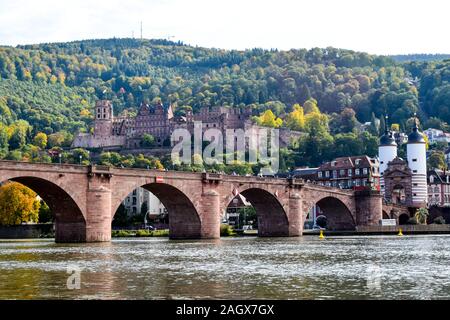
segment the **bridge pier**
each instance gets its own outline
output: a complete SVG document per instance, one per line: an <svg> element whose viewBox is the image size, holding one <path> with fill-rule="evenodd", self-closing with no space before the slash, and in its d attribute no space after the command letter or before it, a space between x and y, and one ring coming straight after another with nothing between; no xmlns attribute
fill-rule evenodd
<svg viewBox="0 0 450 320"><path fill-rule="evenodd" d="M356 191L355 194L356 220L356 226L374 226L379 225L379 223L382 218L382 196L380 192L371 190L365 190L361 191Z"/></svg>
<svg viewBox="0 0 450 320"><path fill-rule="evenodd" d="M86 242L86 225L85 221L58 221L58 217L55 220L55 243L75 243Z"/></svg>
<svg viewBox="0 0 450 320"><path fill-rule="evenodd" d="M302 207L301 195L294 193L290 195L289 200L288 218L289 222L289 236L294 237L303 236L304 218Z"/></svg>
<svg viewBox="0 0 450 320"><path fill-rule="evenodd" d="M111 240L111 228L113 212L111 212L111 190L110 190L102 186L97 188L88 190L87 193L87 208L86 231L86 242L106 242Z"/></svg>
<svg viewBox="0 0 450 320"><path fill-rule="evenodd" d="M201 223L201 239L216 239L220 238L220 222L221 217L220 202L220 197L218 193L214 190L210 190L202 193L202 202L201 200L202 212L200 213Z"/></svg>

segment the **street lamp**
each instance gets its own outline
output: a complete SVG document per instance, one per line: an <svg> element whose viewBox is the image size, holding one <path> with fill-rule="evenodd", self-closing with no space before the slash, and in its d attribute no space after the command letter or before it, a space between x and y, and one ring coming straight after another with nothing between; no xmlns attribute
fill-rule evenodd
<svg viewBox="0 0 450 320"><path fill-rule="evenodd" d="M80 166L82 163L82 155L79 155Z"/></svg>
<svg viewBox="0 0 450 320"><path fill-rule="evenodd" d="M62 162L62 153L59 153L58 157L59 155L59 164L63 163Z"/></svg>

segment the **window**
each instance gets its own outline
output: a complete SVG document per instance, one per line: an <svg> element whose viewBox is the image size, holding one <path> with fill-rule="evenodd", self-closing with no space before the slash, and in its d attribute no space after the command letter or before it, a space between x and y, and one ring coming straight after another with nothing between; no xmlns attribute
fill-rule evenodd
<svg viewBox="0 0 450 320"><path fill-rule="evenodd" d="M348 169L348 176L351 177L352 175L352 169Z"/></svg>
<svg viewBox="0 0 450 320"><path fill-rule="evenodd" d="M380 161L380 164L384 164L384 161Z"/></svg>
<svg viewBox="0 0 450 320"><path fill-rule="evenodd" d="M413 173L417 173L417 170L413 170Z"/></svg>
<svg viewBox="0 0 450 320"><path fill-rule="evenodd" d="M356 159L355 162L356 165L359 165L361 161L361 159Z"/></svg>
<svg viewBox="0 0 450 320"><path fill-rule="evenodd" d="M413 186L418 186L418 184L416 183L414 183Z"/></svg>
<svg viewBox="0 0 450 320"><path fill-rule="evenodd" d="M355 175L360 175L360 169L355 169Z"/></svg>
<svg viewBox="0 0 450 320"><path fill-rule="evenodd" d="M320 170L318 173L318 177L321 178L322 178L322 173Z"/></svg>
<svg viewBox="0 0 450 320"><path fill-rule="evenodd" d="M380 186L383 190L385 186L383 185Z"/></svg>
<svg viewBox="0 0 450 320"><path fill-rule="evenodd" d="M333 178L337 178L337 172L335 169L333 172Z"/></svg>
<svg viewBox="0 0 450 320"><path fill-rule="evenodd" d="M363 168L363 174L366 175L368 174L368 169L367 168Z"/></svg>
<svg viewBox="0 0 450 320"><path fill-rule="evenodd" d="M336 161L332 161L331 164L331 166L336 166Z"/></svg>
<svg viewBox="0 0 450 320"><path fill-rule="evenodd" d="M417 162L417 159L415 158L416 159L412 159L413 162Z"/></svg>
<svg viewBox="0 0 450 320"><path fill-rule="evenodd" d="M355 183L356 186L360 186L360 181L361 180L357 179L356 178Z"/></svg>
<svg viewBox="0 0 450 320"><path fill-rule="evenodd" d="M330 176L329 171L325 171L325 176L328 178Z"/></svg>
<svg viewBox="0 0 450 320"><path fill-rule="evenodd" d="M342 176L340 177L345 176L345 170L341 169L340 172L340 176Z"/></svg>

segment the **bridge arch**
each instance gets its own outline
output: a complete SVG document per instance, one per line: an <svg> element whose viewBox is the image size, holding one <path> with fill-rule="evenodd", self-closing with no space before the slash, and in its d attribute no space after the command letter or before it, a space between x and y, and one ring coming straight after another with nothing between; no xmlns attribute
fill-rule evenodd
<svg viewBox="0 0 450 320"><path fill-rule="evenodd" d="M196 239L201 238L201 220L198 211L188 195L177 187L171 184L165 183L148 183L144 184L139 184L127 190L126 194L122 192L122 196L119 197L112 208L112 218L113 218L119 206L128 195L136 189L140 187L154 194L161 202L167 210L169 215L169 237L172 239Z"/></svg>
<svg viewBox="0 0 450 320"><path fill-rule="evenodd" d="M55 237L57 242L64 242L68 241L73 242L86 242L86 232L80 232L80 230L86 230L86 221L81 208L77 204L70 194L62 187L46 179L33 176L16 176L5 180L8 181L17 182L29 188L35 192L46 202L54 216L55 220Z"/></svg>
<svg viewBox="0 0 450 320"><path fill-rule="evenodd" d="M320 215L326 217L326 229L331 230L354 230L356 227L356 222L351 210L349 208L342 200L336 197L332 196L325 196L315 201L315 205L319 208L317 215L318 216ZM310 205L308 209L305 213L306 216L313 206Z"/></svg>
<svg viewBox="0 0 450 320"><path fill-rule="evenodd" d="M263 237L278 237L289 236L289 221L285 210L282 204L277 197L277 196L268 190L256 187L249 187L238 192L249 201L256 211L258 226L258 236ZM231 202L235 197L235 194L226 198L226 207L228 207Z"/></svg>

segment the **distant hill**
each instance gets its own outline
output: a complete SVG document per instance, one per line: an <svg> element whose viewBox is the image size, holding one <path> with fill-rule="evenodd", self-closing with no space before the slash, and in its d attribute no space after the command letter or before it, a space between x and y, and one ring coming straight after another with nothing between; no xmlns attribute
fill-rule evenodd
<svg viewBox="0 0 450 320"><path fill-rule="evenodd" d="M441 60L450 59L450 54L408 54L406 55L391 55L390 57L396 61L399 62L411 62L415 61L426 62Z"/></svg>
<svg viewBox="0 0 450 320"><path fill-rule="evenodd" d="M222 105L236 106L251 105L257 115L269 108L278 116L291 111L294 104L302 104L311 97L317 100L320 110L329 114L341 112L346 107L353 109L359 122L370 121L373 114L380 119L387 112L391 117L391 121L404 125L413 112L418 112L423 121L432 115L450 123L449 61L441 61L442 55L380 56L355 51L332 48L299 49L286 51L255 49L243 51L202 48L164 40L110 39L101 39L61 43L53 43L0 48L0 121L8 125L13 121L20 118L29 121L34 131L57 132L65 128L73 133L88 129L93 101L99 98L112 99L117 113L127 109L134 109L143 101L162 100L164 104L172 103L177 114L183 114L188 107L195 111L203 106ZM410 60L414 62L402 63L398 61Z"/></svg>

